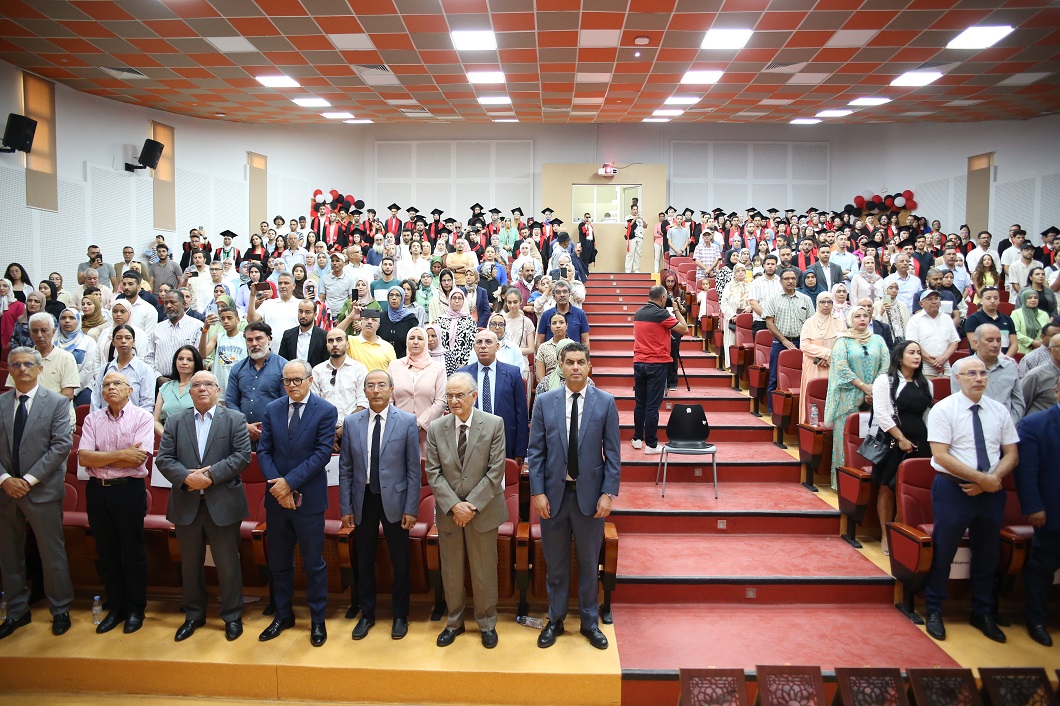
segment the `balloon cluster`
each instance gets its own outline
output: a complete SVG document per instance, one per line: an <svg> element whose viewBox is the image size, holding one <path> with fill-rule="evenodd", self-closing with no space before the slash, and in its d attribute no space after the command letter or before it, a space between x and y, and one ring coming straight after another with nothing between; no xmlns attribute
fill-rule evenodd
<svg viewBox="0 0 1060 706"><path fill-rule="evenodd" d="M889 195L878 195L871 191L857 195L854 199L851 210L858 211L864 210L870 213L904 209L910 211L916 210L917 204L914 199L914 194L910 189L905 191Z"/></svg>
<svg viewBox="0 0 1060 706"><path fill-rule="evenodd" d="M363 200L358 200L352 195L342 195L337 189L331 189L327 196L323 190L318 189L313 192L313 203L310 209L314 211L322 204L329 205L330 210L335 211L344 206L347 211L354 208L359 209L364 209L364 204Z"/></svg>

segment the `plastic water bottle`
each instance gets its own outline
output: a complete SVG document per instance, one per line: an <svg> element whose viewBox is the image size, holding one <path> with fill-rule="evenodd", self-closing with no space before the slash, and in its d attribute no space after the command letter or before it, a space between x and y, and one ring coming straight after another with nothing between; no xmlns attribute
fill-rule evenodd
<svg viewBox="0 0 1060 706"><path fill-rule="evenodd" d="M3 592L0 592L0 622L6 620L7 616L7 603L6 598Z"/></svg>
<svg viewBox="0 0 1060 706"><path fill-rule="evenodd" d="M812 404L811 407L809 417L809 425L814 427L818 426L819 422L819 415L818 408L816 404Z"/></svg>
<svg viewBox="0 0 1060 706"><path fill-rule="evenodd" d="M527 627L536 629L540 629L544 627L546 622L541 619L529 616L516 616L516 622Z"/></svg>
<svg viewBox="0 0 1060 706"><path fill-rule="evenodd" d="M92 607L92 624L98 626L102 621L102 604L99 595L94 596Z"/></svg>

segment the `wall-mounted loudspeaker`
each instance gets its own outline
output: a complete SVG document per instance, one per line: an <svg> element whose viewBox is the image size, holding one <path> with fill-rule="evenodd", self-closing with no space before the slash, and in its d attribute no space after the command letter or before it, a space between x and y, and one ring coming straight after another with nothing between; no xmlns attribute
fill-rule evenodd
<svg viewBox="0 0 1060 706"><path fill-rule="evenodd" d="M146 139L138 158L139 165L127 163L125 165L126 171L132 172L138 169L148 168L153 169L157 168L161 156L164 148L163 144L157 141L150 139Z"/></svg>
<svg viewBox="0 0 1060 706"><path fill-rule="evenodd" d="M2 146L0 152L7 153L18 151L30 153L37 123L38 122L22 115L11 113L8 117L2 140Z"/></svg>

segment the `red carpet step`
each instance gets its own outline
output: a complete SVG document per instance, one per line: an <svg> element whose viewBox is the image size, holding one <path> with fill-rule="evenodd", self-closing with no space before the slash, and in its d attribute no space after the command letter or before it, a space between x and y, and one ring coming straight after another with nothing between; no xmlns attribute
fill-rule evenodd
<svg viewBox="0 0 1060 706"><path fill-rule="evenodd" d="M797 459L768 442L757 442L743 443L723 440L724 434L712 434L710 440L717 446L718 479L721 484L740 481L762 483L784 482L797 483L801 480L801 468ZM675 456L670 457L667 475L667 493L671 494L671 484L712 482L712 469L709 456ZM650 456L624 442L622 452L622 483L633 482L655 482L660 456ZM748 414L748 420L755 418ZM695 474L698 468L701 475Z"/></svg>
<svg viewBox="0 0 1060 706"><path fill-rule="evenodd" d="M763 418L754 417L745 411L725 412L710 410L708 416L712 437L723 438L728 442L768 442L772 440L775 428ZM618 411L621 427L621 436L623 443L627 443L632 439L634 430L634 411ZM660 426L658 433L660 440L666 441L665 423L669 416L664 409L661 413Z"/></svg>
<svg viewBox="0 0 1060 706"><path fill-rule="evenodd" d="M741 412L753 418L749 413L751 400L745 393L735 391L729 386L694 386L691 392L685 389L683 375L678 390L668 391L660 411L660 416L664 427L673 403L690 404L702 404L706 410L708 421L712 422L715 413L732 412ZM635 399L632 389L632 375L623 386L615 386L613 378L604 378L603 382L607 387L600 386L615 396L619 412L632 412L635 408Z"/></svg>

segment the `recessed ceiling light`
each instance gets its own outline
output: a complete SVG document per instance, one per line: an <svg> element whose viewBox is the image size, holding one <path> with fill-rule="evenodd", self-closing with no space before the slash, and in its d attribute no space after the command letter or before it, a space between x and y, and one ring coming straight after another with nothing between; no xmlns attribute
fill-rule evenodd
<svg viewBox="0 0 1060 706"><path fill-rule="evenodd" d="M716 70L695 70L691 71L687 71L681 80L681 84L715 84L722 76L724 71Z"/></svg>
<svg viewBox="0 0 1060 706"><path fill-rule="evenodd" d="M219 51L223 53L245 53L258 52L258 50L247 38L240 36L232 37L204 37L204 39L212 45Z"/></svg>
<svg viewBox="0 0 1060 706"><path fill-rule="evenodd" d="M478 102L482 105L486 106L491 105L510 105L512 101L509 96L478 96Z"/></svg>
<svg viewBox="0 0 1060 706"><path fill-rule="evenodd" d="M876 106L885 104L891 102L892 99L883 97L860 97L849 102L849 105L854 106Z"/></svg>
<svg viewBox="0 0 1060 706"><path fill-rule="evenodd" d="M641 122L648 123L665 123L670 122L670 118L644 118Z"/></svg>
<svg viewBox="0 0 1060 706"><path fill-rule="evenodd" d="M720 50L733 49L739 49L744 47L754 32L749 29L725 29L713 28L707 31L701 44L701 48L709 50L714 49Z"/></svg>
<svg viewBox="0 0 1060 706"><path fill-rule="evenodd" d="M974 105L984 102L982 100L968 99L962 99L960 100L954 100L943 104L944 106L953 107L962 107Z"/></svg>
<svg viewBox="0 0 1060 706"><path fill-rule="evenodd" d="M374 122L369 119L353 119L351 120L345 120L342 122L349 124L371 124Z"/></svg>
<svg viewBox="0 0 1060 706"><path fill-rule="evenodd" d="M596 105L601 104L605 101L603 97L576 97L572 99L572 105Z"/></svg>
<svg viewBox="0 0 1060 706"><path fill-rule="evenodd" d="M348 33L346 34L331 34L327 35L336 49L343 50L371 50L376 48L368 35L363 33Z"/></svg>
<svg viewBox="0 0 1060 706"><path fill-rule="evenodd" d="M610 82L612 75L611 73L601 72L577 72L575 78L575 83L606 83Z"/></svg>
<svg viewBox="0 0 1060 706"><path fill-rule="evenodd" d="M638 58L641 56L641 52L639 51L635 51L634 53L634 57Z"/></svg>
<svg viewBox="0 0 1060 706"><path fill-rule="evenodd" d="M455 30L451 32L452 43L457 51L473 51L496 50L497 45L496 37L492 30Z"/></svg>
<svg viewBox="0 0 1060 706"><path fill-rule="evenodd" d="M671 96L664 101L664 104L669 105L694 105L700 101L702 97L678 95L676 96Z"/></svg>
<svg viewBox="0 0 1060 706"><path fill-rule="evenodd" d="M1016 86L1029 85L1037 81L1050 75L1051 72L1026 72L1014 74L999 82L998 85L1011 86Z"/></svg>
<svg viewBox="0 0 1060 706"><path fill-rule="evenodd" d="M649 44L649 37L645 36L637 36L634 40L634 44L640 46L645 46Z"/></svg>
<svg viewBox="0 0 1060 706"><path fill-rule="evenodd" d="M986 26L970 27L946 44L948 49L982 49L990 47L1013 31L1013 27L1008 25L1002 26Z"/></svg>
<svg viewBox="0 0 1060 706"><path fill-rule="evenodd" d="M898 114L901 116L908 117L922 117L927 116L933 114L933 111L909 111Z"/></svg>
<svg viewBox="0 0 1060 706"><path fill-rule="evenodd" d="M659 109L654 111L652 115L655 117L673 117L680 116L685 111L677 109Z"/></svg>
<svg viewBox="0 0 1060 706"><path fill-rule="evenodd" d="M790 124L797 125L810 125L817 124L822 122L822 120L817 118L798 118L790 121Z"/></svg>
<svg viewBox="0 0 1060 706"><path fill-rule="evenodd" d="M301 85L294 79L284 75L268 75L266 76L259 76L255 79L264 86L275 88L297 88Z"/></svg>
<svg viewBox="0 0 1060 706"><path fill-rule="evenodd" d="M793 75L787 82L788 84L807 85L815 85L823 83L831 74L820 72L800 72Z"/></svg>
<svg viewBox="0 0 1060 706"><path fill-rule="evenodd" d="M863 47L878 33L878 30L872 29L856 29L854 30L837 30L825 44L825 48L840 48Z"/></svg>
<svg viewBox="0 0 1060 706"><path fill-rule="evenodd" d="M773 106L779 106L791 104L795 100L791 99L764 99L759 102L760 105Z"/></svg>
<svg viewBox="0 0 1060 706"><path fill-rule="evenodd" d="M468 71L467 75L469 82L473 84L500 84L505 82L505 74L501 71Z"/></svg>
<svg viewBox="0 0 1060 706"><path fill-rule="evenodd" d="M402 105L418 105L418 100L414 99L388 99L386 102L391 105L399 106Z"/></svg>
<svg viewBox="0 0 1060 706"><path fill-rule="evenodd" d="M330 107L330 102L324 99L315 97L303 97L301 98L296 98L290 100L301 107L313 108L322 107Z"/></svg>
<svg viewBox="0 0 1060 706"><path fill-rule="evenodd" d="M328 119L352 119L356 116L348 112L322 112L321 116Z"/></svg>
<svg viewBox="0 0 1060 706"><path fill-rule="evenodd" d="M843 117L853 114L854 110L838 109L834 109L832 110L824 110L817 113L816 117L822 118Z"/></svg>
<svg viewBox="0 0 1060 706"><path fill-rule="evenodd" d="M517 123L520 121L516 118L499 118L501 119L496 119L492 122L499 123Z"/></svg>
<svg viewBox="0 0 1060 706"><path fill-rule="evenodd" d="M935 71L909 71L897 77L891 82L890 86L911 86L915 87L928 85L942 77L942 73Z"/></svg>

